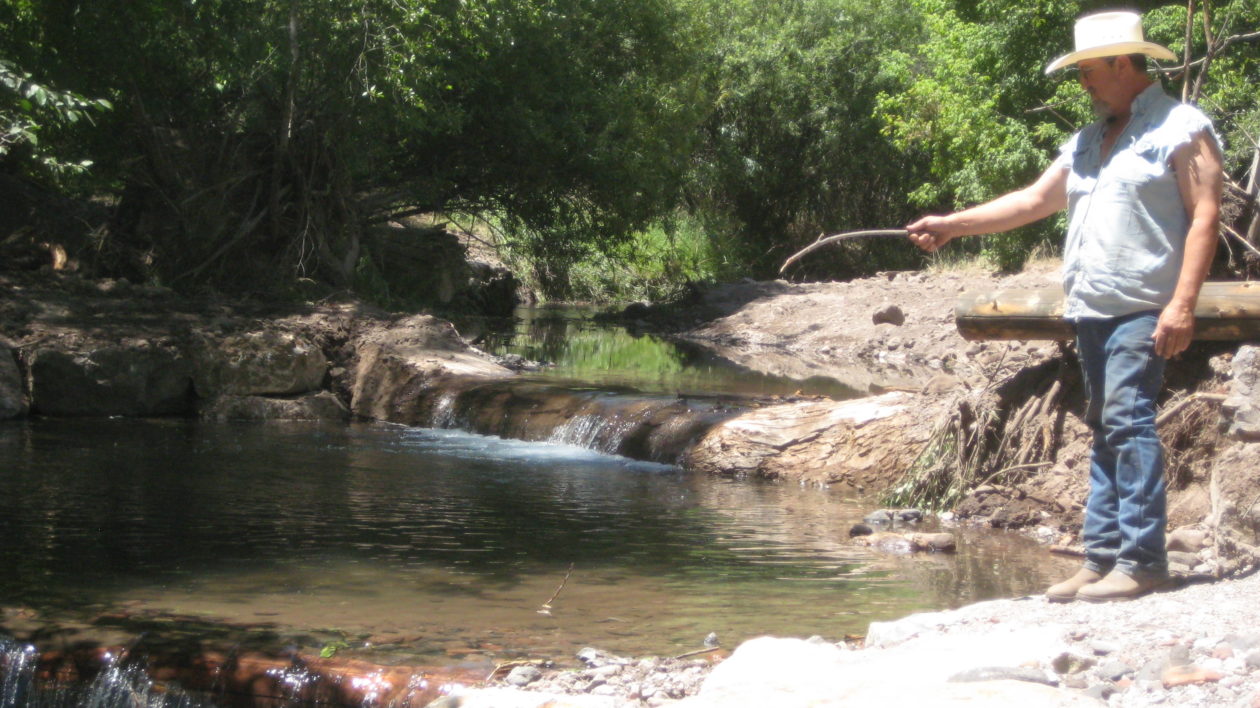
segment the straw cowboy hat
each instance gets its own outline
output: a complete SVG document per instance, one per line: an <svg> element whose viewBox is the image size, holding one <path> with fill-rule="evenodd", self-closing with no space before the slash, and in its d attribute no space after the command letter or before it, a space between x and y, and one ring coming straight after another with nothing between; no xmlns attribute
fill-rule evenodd
<svg viewBox="0 0 1260 708"><path fill-rule="evenodd" d="M1139 15L1133 12L1120 11L1099 13L1079 18L1075 25L1075 51L1053 61L1045 70L1047 74L1086 59L1135 54L1144 54L1154 58L1175 61L1177 56L1170 50L1160 45L1145 41Z"/></svg>

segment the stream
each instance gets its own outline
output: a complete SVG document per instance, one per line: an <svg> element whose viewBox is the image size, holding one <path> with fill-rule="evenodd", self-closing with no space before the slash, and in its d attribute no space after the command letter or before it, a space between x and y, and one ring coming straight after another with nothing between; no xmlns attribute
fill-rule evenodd
<svg viewBox="0 0 1260 708"><path fill-rule="evenodd" d="M59 621L69 635L190 633L222 645L342 652L386 663L412 662L484 670L514 658L544 658L571 665L575 652L588 645L625 655L673 655L699 649L710 632L727 648L761 634L839 637L863 633L870 622L992 598L1037 593L1068 564L1017 534L963 530L957 554L887 555L848 543L848 529L878 503L792 485L702 477L665 462L639 461L560 439L527 442L460 430L370 423L215 424L179 419L35 419L0 424L0 604L8 613ZM520 317L514 329L483 339L485 349L556 363L527 377L526 385L565 386L612 396L737 400L741 397L806 393L852 396L840 381L782 381L753 375L654 338L637 337L571 312Z"/></svg>

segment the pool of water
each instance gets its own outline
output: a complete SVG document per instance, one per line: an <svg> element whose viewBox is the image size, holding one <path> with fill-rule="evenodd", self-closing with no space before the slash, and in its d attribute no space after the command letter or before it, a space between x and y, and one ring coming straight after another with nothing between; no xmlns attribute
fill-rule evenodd
<svg viewBox="0 0 1260 708"><path fill-rule="evenodd" d="M496 355L513 354L548 365L539 372L527 374L526 378L590 386L623 387L647 393L744 395L761 396L803 394L845 399L861 395L850 386L825 376L802 380L767 375L738 366L700 349L595 320L593 309L574 307L519 308L511 321L483 321L461 323L461 333L475 337L486 350Z"/></svg>
<svg viewBox="0 0 1260 708"><path fill-rule="evenodd" d="M849 544L847 532L869 505L822 490L779 484L723 481L562 445L509 441L463 433L373 424L210 424L179 420L34 420L0 423L0 606L34 608L45 615L86 619L121 616L174 617L238 627L267 627L280 642L315 651L332 636L348 646L449 662L491 663L517 657L568 659L584 645L630 654L674 654L696 649L711 631L728 647L760 634L830 637L863 632L869 622L986 598L1038 592L1065 564L1019 536L1004 534L963 535L957 555L886 556Z"/></svg>

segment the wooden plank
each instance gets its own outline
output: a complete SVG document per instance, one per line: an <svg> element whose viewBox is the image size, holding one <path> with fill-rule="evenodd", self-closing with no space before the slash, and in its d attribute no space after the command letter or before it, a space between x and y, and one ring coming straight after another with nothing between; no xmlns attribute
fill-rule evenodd
<svg viewBox="0 0 1260 708"><path fill-rule="evenodd" d="M1071 323L1063 319L1063 294L1058 286L1034 289L1015 289L967 292L959 296L955 311L957 327L961 335L967 340L1068 340L1074 337ZM1260 282L1229 282L1209 281L1204 284L1195 312L1196 320L1195 340L1234 341L1260 340Z"/></svg>

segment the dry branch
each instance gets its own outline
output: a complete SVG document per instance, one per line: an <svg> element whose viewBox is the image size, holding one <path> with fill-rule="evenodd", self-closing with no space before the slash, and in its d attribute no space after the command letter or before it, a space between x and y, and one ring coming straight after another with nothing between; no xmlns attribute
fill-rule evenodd
<svg viewBox="0 0 1260 708"><path fill-rule="evenodd" d="M570 563L567 571L559 586L553 594L540 608L537 613L546 615L550 615L553 608L553 604L564 588L574 568L574 564Z"/></svg>
<svg viewBox="0 0 1260 708"><path fill-rule="evenodd" d="M883 229L881 230L866 230L847 232L825 236L820 236L817 240L791 256L783 264L779 270L780 274L784 273L789 266L807 254L825 245L849 239L864 237L905 237L909 233L903 229Z"/></svg>
<svg viewBox="0 0 1260 708"><path fill-rule="evenodd" d="M1191 403L1198 400L1221 402L1227 398L1224 394L1196 393L1182 399L1167 407L1158 416L1156 420L1156 426L1162 425Z"/></svg>

